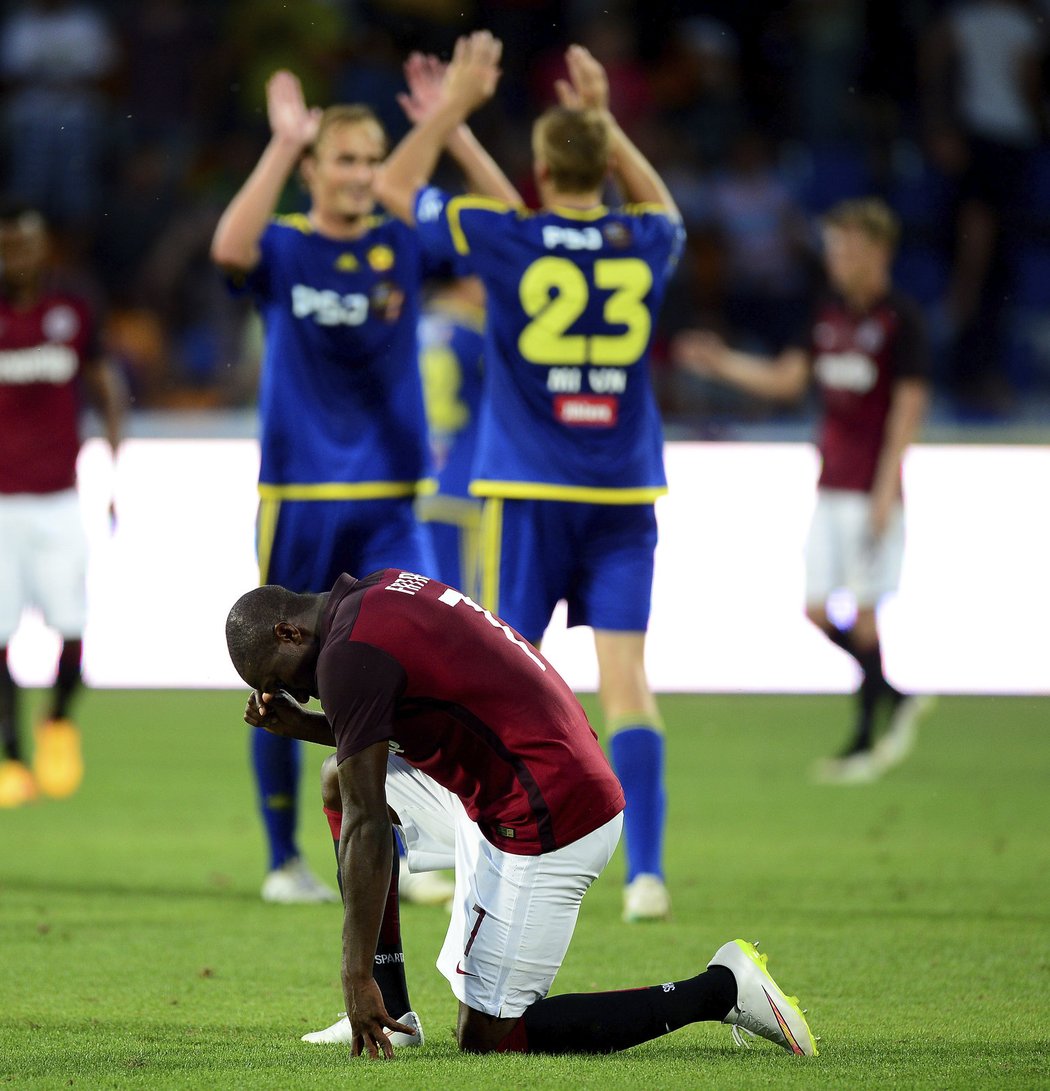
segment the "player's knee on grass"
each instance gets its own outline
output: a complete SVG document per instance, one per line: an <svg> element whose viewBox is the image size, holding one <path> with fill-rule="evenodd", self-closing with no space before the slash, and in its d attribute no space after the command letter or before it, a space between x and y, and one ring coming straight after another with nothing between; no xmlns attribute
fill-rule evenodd
<svg viewBox="0 0 1050 1091"><path fill-rule="evenodd" d="M486 1053L495 1050L517 1024L518 1018L498 1018L472 1009L461 1002L459 1006L459 1015L456 1033L457 1041L460 1051L474 1053Z"/></svg>
<svg viewBox="0 0 1050 1091"><path fill-rule="evenodd" d="M325 758L322 764L320 774L322 801L325 808L331 811L340 812L342 808L338 777L338 762L334 753Z"/></svg>

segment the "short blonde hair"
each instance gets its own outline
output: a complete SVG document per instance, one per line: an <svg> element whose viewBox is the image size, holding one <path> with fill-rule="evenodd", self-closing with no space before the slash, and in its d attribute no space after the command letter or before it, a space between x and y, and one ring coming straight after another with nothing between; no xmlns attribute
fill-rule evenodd
<svg viewBox="0 0 1050 1091"><path fill-rule="evenodd" d="M384 155L387 150L388 138L383 125L376 114L369 106L362 104L338 104L327 107L323 112L317 135L305 154L316 155L318 148L328 133L335 128L344 125L373 124L381 136Z"/></svg>
<svg viewBox="0 0 1050 1091"><path fill-rule="evenodd" d="M901 228L899 219L887 203L879 197L864 197L840 201L824 214L822 221L825 226L859 230L873 241L883 243L891 251L895 249L899 241Z"/></svg>
<svg viewBox="0 0 1050 1091"><path fill-rule="evenodd" d="M573 194L590 192L602 187L609 167L610 139L608 127L602 115L592 110L579 110L558 106L548 110L537 119L533 129L533 149L535 157L546 163L553 186L559 191Z"/></svg>

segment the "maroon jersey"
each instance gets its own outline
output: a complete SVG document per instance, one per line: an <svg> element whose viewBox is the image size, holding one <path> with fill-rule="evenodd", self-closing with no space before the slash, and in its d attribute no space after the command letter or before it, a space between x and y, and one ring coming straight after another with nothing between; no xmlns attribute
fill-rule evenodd
<svg viewBox="0 0 1050 1091"><path fill-rule="evenodd" d="M818 306L810 325L808 349L823 403L823 421L819 444L822 461L820 487L867 492L871 490L883 443L894 383L903 378L927 378L928 360L921 316L916 304L893 291L869 309L858 313L837 297L829 297Z"/></svg>
<svg viewBox="0 0 1050 1091"><path fill-rule="evenodd" d="M536 855L564 847L605 824L624 808L624 796L584 712L569 687L542 655L515 631L457 591L438 581L388 568L359 580L343 574L332 589L322 626L317 678L321 702L335 736L339 762L379 741L457 796L490 843L511 854Z"/></svg>
<svg viewBox="0 0 1050 1091"><path fill-rule="evenodd" d="M83 301L58 293L47 293L29 307L19 309L0 297L0 494L46 494L73 487L80 441L78 428L79 402L78 378L82 365L95 354L95 331L91 313Z"/></svg>

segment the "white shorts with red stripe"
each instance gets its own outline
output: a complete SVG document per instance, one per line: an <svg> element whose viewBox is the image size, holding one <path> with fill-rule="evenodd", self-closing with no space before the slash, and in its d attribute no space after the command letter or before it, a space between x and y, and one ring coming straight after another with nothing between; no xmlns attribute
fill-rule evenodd
<svg viewBox="0 0 1050 1091"><path fill-rule="evenodd" d="M450 925L436 964L458 999L473 1009L496 1017L515 1018L548 993L571 940L583 895L605 867L616 848L622 828L622 814L569 846L534 857L506 853L490 843L467 815L459 799L395 755L388 760L387 802L398 816L412 871L454 868L456 881Z"/></svg>

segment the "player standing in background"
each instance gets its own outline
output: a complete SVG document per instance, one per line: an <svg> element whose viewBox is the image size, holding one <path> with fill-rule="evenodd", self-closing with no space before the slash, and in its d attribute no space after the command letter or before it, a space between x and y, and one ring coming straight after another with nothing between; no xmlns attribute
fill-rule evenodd
<svg viewBox="0 0 1050 1091"><path fill-rule="evenodd" d="M87 303L49 283L50 239L42 214L26 205L0 203L0 738L4 752L0 770L0 806L13 807L42 795L62 799L76 792L83 774L79 731L70 718L72 699L81 685L82 642L86 617L86 574L87 548L76 485L76 463L80 445L81 382L85 383L101 412L106 436L115 459L127 405L127 391L118 370L100 355L96 319ZM46 623L61 636L61 650L45 720L37 725L32 773L26 765L19 735L18 688L8 668L8 646L26 606L38 606Z"/></svg>
<svg viewBox="0 0 1050 1091"><path fill-rule="evenodd" d="M739 939L720 946L703 971L683 980L621 991L547 996L573 936L582 898L613 855L621 832L624 796L581 706L564 680L523 637L455 589L412 573L389 569L358 580L344 573L328 594L302 596L272 586L244 594L230 610L225 633L233 665L252 690L245 712L246 722L334 748L338 784L331 807L346 903L342 928L342 981L355 1055L392 1056L389 1032L410 1035L413 1025L392 1018L376 977L377 947L390 911L391 821L401 826L412 860L426 856L428 866L455 866L456 889L450 922L437 964L459 1002L456 1040L466 1052L607 1053L622 1050L700 1020L718 1020L766 1038L795 1055L816 1055L817 1046L798 1001L779 990L753 945ZM323 712L309 712L301 705L318 696Z"/></svg>
<svg viewBox="0 0 1050 1091"><path fill-rule="evenodd" d="M431 445L437 469L437 492L420 497L416 512L428 528L437 563L435 574L443 581L479 599L479 534L482 502L469 493L483 381L484 287L477 277L454 277L435 285L428 293L420 329L420 362Z"/></svg>
<svg viewBox="0 0 1050 1091"><path fill-rule="evenodd" d="M471 492L482 499L482 602L538 645L559 599L567 599L569 624L593 627L600 678L599 691L613 765L624 786L627 869L624 910L626 920L663 919L670 910L661 857L665 814L663 728L643 666L657 530L654 501L666 491L661 423L647 370L654 320L684 235L673 200L658 175L609 114L606 72L583 47L572 46L566 56L572 83L558 82L562 105L543 114L533 129L534 172L543 207L536 215L496 200L451 196L428 185L444 140L487 96L466 76L468 53L487 76L498 77L498 60L481 61L477 50L489 48L483 35L458 43L440 108L412 130L387 161L377 190L387 208L418 228L426 249L446 260L458 260L482 278L486 291L486 379ZM631 205L613 212L601 200L610 167Z"/></svg>
<svg viewBox="0 0 1050 1091"><path fill-rule="evenodd" d="M866 198L841 202L824 216L825 265L831 293L819 303L803 335L772 361L734 350L711 332L681 333L674 347L677 362L698 374L716 377L758 397L796 401L815 380L824 406L819 447L822 462L815 509L806 549L806 614L813 624L857 661L862 671L856 724L843 754L819 764L817 778L831 782L869 781L904 758L913 746L919 716L929 707L929 699L902 695L884 677L877 611L878 600L898 588L905 538L900 474L905 451L919 434L928 399L928 355L919 307L892 288L890 271L900 228L892 211L880 199ZM839 628L828 615L828 597L841 588L853 593L857 617L850 628ZM876 743L876 714L881 704L893 712L886 730Z"/></svg>
<svg viewBox="0 0 1050 1091"><path fill-rule="evenodd" d="M421 283L430 268L414 232L376 212L373 181L386 152L386 136L371 109L359 105L307 108L297 77L281 70L267 84L267 107L272 136L257 165L220 220L212 242L212 257L234 282L252 293L267 332L260 391L261 444L260 497L257 538L261 583L278 582L297 591L323 591L345 567L365 572L393 564L424 573L435 567L429 543L412 510L417 490L430 471L416 340ZM251 754L271 856L262 894L270 902L334 901L337 895L317 880L302 861L295 841L300 758L297 742L255 732ZM447 146L476 188L513 199L517 195L463 125L451 134ZM297 167L310 195L308 213L272 219L283 189ZM420 110L428 72L420 58L406 68L412 93L402 101L407 111Z"/></svg>

